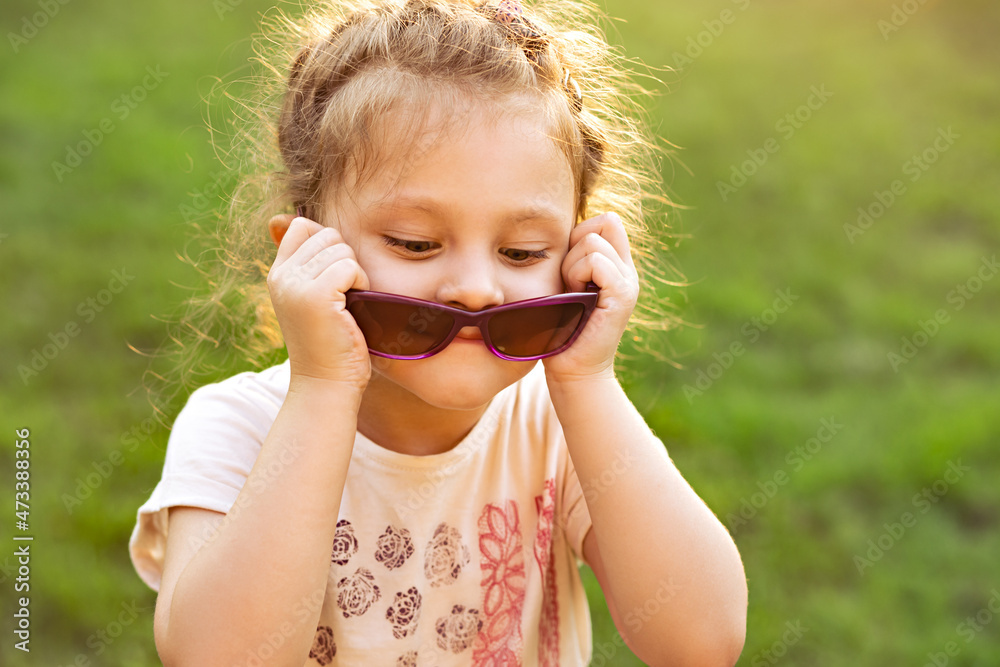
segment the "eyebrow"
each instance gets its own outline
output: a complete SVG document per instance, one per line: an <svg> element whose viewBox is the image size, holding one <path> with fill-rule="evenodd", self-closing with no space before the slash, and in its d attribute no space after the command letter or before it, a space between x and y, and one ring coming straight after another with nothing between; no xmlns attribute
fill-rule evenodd
<svg viewBox="0 0 1000 667"><path fill-rule="evenodd" d="M501 226L534 227L549 227L562 226L565 222L564 218L554 206L530 204L508 212L498 221ZM433 217L446 217L450 208L431 198L415 196L402 196L372 207L373 212L389 209L407 209L419 211Z"/></svg>

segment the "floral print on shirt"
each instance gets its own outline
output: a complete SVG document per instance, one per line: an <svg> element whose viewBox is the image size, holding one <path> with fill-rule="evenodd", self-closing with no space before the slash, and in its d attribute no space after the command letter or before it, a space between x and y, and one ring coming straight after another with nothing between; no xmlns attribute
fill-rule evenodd
<svg viewBox="0 0 1000 667"><path fill-rule="evenodd" d="M470 646L482 628L483 622L479 617L479 611L475 609L467 609L462 605L454 605L449 615L438 619L435 627L438 635L437 643L440 648L457 653L464 651Z"/></svg>
<svg viewBox="0 0 1000 667"><path fill-rule="evenodd" d="M437 527L425 550L424 572L432 587L444 586L454 583L463 569L470 561L470 554L469 549L462 541L460 531L441 522Z"/></svg>
<svg viewBox="0 0 1000 667"><path fill-rule="evenodd" d="M552 547L554 524L555 500L555 478L546 479L544 493L535 497L535 503L538 514L538 523L533 552L541 575L543 590L543 596L541 614L539 625L538 663L542 667L559 667L559 626L557 601L556 566Z"/></svg>
<svg viewBox="0 0 1000 667"><path fill-rule="evenodd" d="M383 534L378 538L375 557L377 561L384 564L387 568L392 569L400 567L414 552L413 542L407 529L398 529L389 525Z"/></svg>
<svg viewBox="0 0 1000 667"><path fill-rule="evenodd" d="M557 604L556 565L553 549L556 503L555 478L546 479L541 494L533 497L538 522L529 552L525 547L518 503L513 499L485 504L478 519L478 537L481 597L479 605L453 604L449 613L434 620L437 648L457 655L472 648L470 663L477 667L512 667L524 664L522 624L527 578L526 558L533 560L532 581L541 581L542 595L537 650L539 667L557 667L559 663L559 612ZM432 589L453 585L472 559L459 530L443 522L438 524L425 546L422 560L424 577ZM368 567L359 567L337 581L336 605L346 618L362 616L381 600L383 588L378 585L379 576L391 576L383 569L378 576ZM416 572L406 564L417 551L411 529L387 525L369 552L372 537L363 537L361 546L389 571ZM384 601L379 609L385 609L386 631L396 640L416 637L424 599L417 584L393 594L391 603ZM349 520L339 520L334 541L333 563L344 566L359 549L359 535ZM332 628L320 625L309 656L324 666L331 663L336 652ZM397 656L396 667L417 667L417 650L408 650Z"/></svg>
<svg viewBox="0 0 1000 667"><path fill-rule="evenodd" d="M386 617L392 625L393 636L397 639L403 638L410 634L415 632L420 612L421 596L415 587L411 587L405 592L397 592L393 603L386 612Z"/></svg>
<svg viewBox="0 0 1000 667"><path fill-rule="evenodd" d="M330 664L336 654L336 645L334 641L333 632L329 626L319 626L316 633L313 646L310 651L309 658L314 659L322 666Z"/></svg>
<svg viewBox="0 0 1000 667"><path fill-rule="evenodd" d="M484 626L477 638L473 659L475 665L518 666L522 664L523 641L521 627L521 619L525 593L525 569L518 506L515 500L509 498L503 505L489 504L485 506L479 519L479 543L480 547L483 597L482 609Z"/></svg>
<svg viewBox="0 0 1000 667"><path fill-rule="evenodd" d="M342 611L345 618L352 616L359 616L365 613L381 596L379 587L374 583L375 579L371 571L361 566L355 573L339 580L337 584L338 591L337 604Z"/></svg>
<svg viewBox="0 0 1000 667"><path fill-rule="evenodd" d="M338 565L346 565L351 556L358 551L358 543L354 533L354 529L350 522L342 519L337 522L334 540L331 560Z"/></svg>

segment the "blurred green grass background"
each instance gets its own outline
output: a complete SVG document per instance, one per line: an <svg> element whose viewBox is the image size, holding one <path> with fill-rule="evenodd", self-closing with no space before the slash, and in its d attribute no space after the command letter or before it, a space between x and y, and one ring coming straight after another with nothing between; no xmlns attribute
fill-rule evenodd
<svg viewBox="0 0 1000 667"><path fill-rule="evenodd" d="M660 72L662 95L646 102L655 135L680 147L661 171L675 200L687 207L675 221L677 262L691 282L681 314L693 324L669 337L682 366L639 364L626 389L692 485L735 534L749 579L750 603L744 665L847 665L1000 664L1000 588L1000 343L1000 281L990 267L1000 239L1000 45L1000 6L987 0L902 2L752 0L662 3L607 1L609 39ZM52 17L34 20L44 3L14 0L0 6L5 43L0 46L0 268L7 304L2 330L3 476L14 478L13 430L28 426L32 443L32 653L13 649L14 548L0 551L4 611L1 662L10 665L156 665L152 634L153 595L134 574L125 549L137 510L159 478L167 432L142 433L153 413L139 384L148 363L127 346L152 351L165 337L162 321L197 283L197 273L178 260L190 233L185 212L221 206L218 191L231 187L209 145L203 100L214 79L246 73L250 35L270 3L257 0L130 5L104 0L60 5ZM594 618L594 665L640 665L619 643L594 577L585 570ZM37 375L23 380L18 370L72 321L81 329ZM57 174L52 167L106 118L115 126L70 173ZM141 84L149 66L162 78L126 115L114 101ZM99 311L86 305L123 269L135 277ZM65 498L111 460L111 474L68 512ZM906 190L862 229L858 207L877 213L896 179ZM733 182L734 167L746 182L721 196L719 182ZM824 102L802 109L817 88L831 94ZM45 24L22 43L9 36L30 34L24 20ZM762 165L745 164L765 146L773 148ZM4 507L13 507L13 483L3 482ZM1 535L12 533L14 517L5 515ZM771 311L782 292L791 306ZM914 155L933 162L915 171Z"/></svg>

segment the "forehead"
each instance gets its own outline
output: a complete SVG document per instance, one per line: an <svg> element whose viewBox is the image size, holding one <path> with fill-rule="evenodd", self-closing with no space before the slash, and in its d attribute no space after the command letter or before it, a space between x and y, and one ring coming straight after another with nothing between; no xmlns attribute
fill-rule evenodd
<svg viewBox="0 0 1000 667"><path fill-rule="evenodd" d="M463 219L511 227L549 225L569 232L575 219L577 196L570 162L553 137L544 115L525 106L503 106L468 102L447 110L437 104L425 109L419 125L410 118L389 119L373 134L374 156L364 176L345 179L337 211L370 223L406 211L437 220Z"/></svg>

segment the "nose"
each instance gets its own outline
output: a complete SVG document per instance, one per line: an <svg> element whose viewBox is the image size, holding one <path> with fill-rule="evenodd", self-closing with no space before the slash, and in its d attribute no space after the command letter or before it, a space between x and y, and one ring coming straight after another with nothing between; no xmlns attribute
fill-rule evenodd
<svg viewBox="0 0 1000 667"><path fill-rule="evenodd" d="M454 261L451 269L439 286L436 300L447 305L469 311L477 311L504 304L504 293L494 267L491 264L490 258L476 257L468 257L466 261Z"/></svg>

